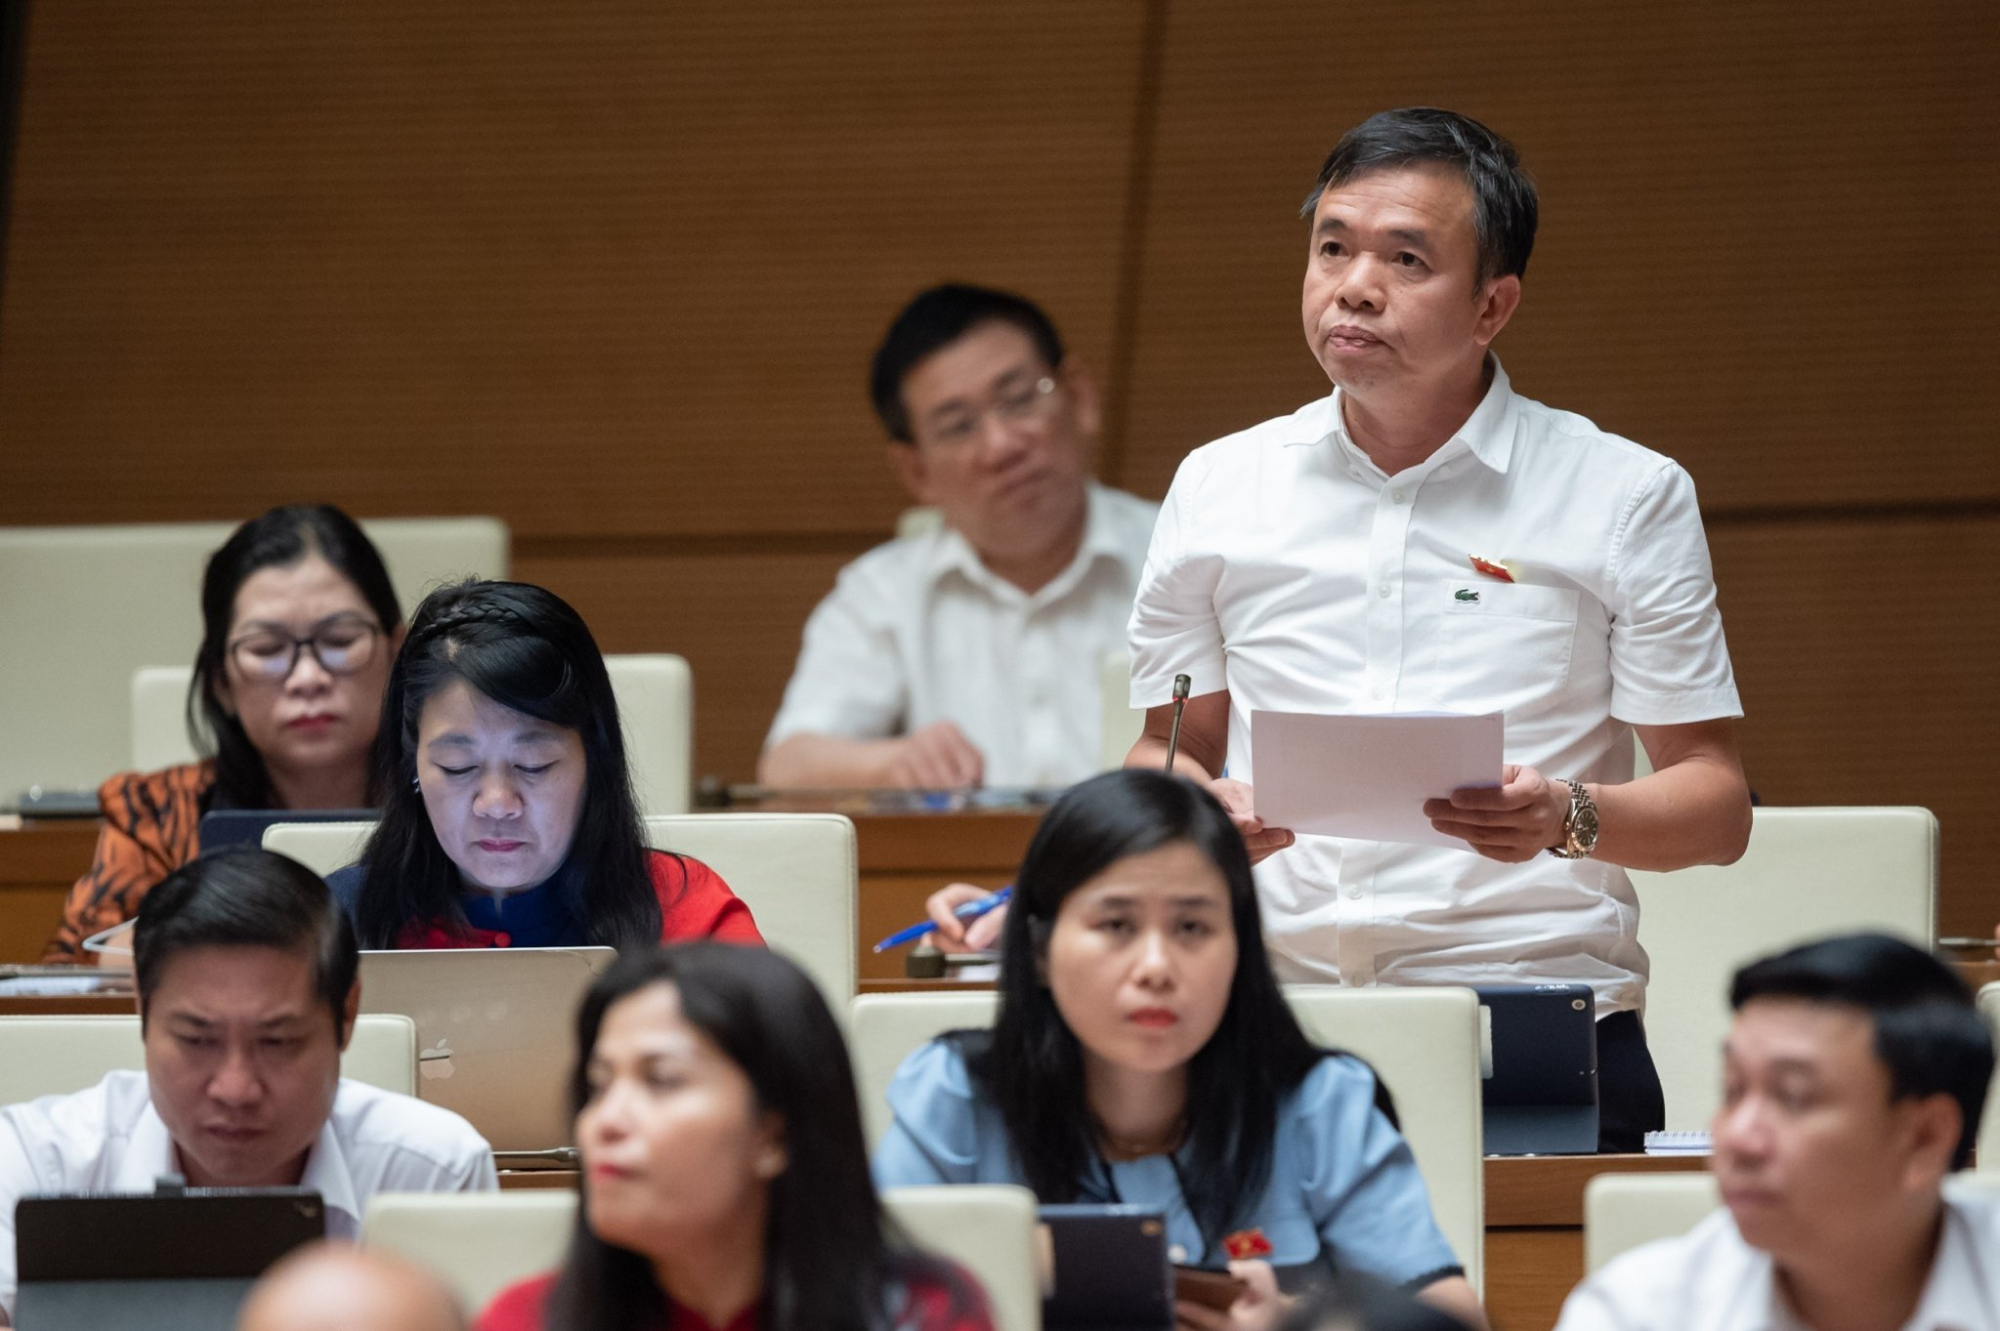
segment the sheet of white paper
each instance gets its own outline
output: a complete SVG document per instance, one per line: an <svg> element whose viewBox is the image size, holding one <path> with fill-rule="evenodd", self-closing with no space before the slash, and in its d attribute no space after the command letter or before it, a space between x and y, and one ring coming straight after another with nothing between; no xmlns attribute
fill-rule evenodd
<svg viewBox="0 0 2000 1331"><path fill-rule="evenodd" d="M1326 715L1260 711L1252 713L1255 807L1266 824L1300 833L1444 846L1471 852L1465 841L1437 833L1421 810L1425 799L1444 798L1462 786L1499 785L1503 763L1504 719L1502 714L1403 713L1370 715Z"/></svg>

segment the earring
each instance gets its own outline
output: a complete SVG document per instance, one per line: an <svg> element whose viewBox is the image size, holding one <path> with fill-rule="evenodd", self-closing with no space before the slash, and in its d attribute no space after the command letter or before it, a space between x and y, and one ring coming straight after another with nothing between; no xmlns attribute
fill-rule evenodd
<svg viewBox="0 0 2000 1331"><path fill-rule="evenodd" d="M412 776L411 788L413 792L420 793L420 778Z"/></svg>

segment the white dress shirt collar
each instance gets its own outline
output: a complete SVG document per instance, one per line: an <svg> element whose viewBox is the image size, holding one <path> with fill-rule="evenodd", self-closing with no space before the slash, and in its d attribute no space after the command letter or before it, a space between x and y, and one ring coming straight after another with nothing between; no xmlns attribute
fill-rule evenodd
<svg viewBox="0 0 2000 1331"><path fill-rule="evenodd" d="M1143 551L1134 550L1116 525L1106 518L1107 497L1103 487L1094 481L1087 483L1085 529L1077 553L1059 574L1032 595L988 569L968 540L954 528L940 527L934 534L927 560L926 585L932 587L952 573L966 578L1004 603L1033 608L1061 599L1077 586L1099 559L1109 559L1128 569L1135 580L1143 560Z"/></svg>
<svg viewBox="0 0 2000 1331"><path fill-rule="evenodd" d="M1478 406L1452 436L1422 463L1406 470L1424 476L1468 453L1496 473L1506 474L1512 458L1516 430L1514 399L1509 378L1496 355L1488 354L1487 361L1492 373L1488 387ZM1345 426L1342 390L1336 387L1329 396L1307 406L1292 417L1295 427L1290 438L1284 441L1288 446L1314 446L1329 442L1341 449L1351 466L1358 466L1360 474L1383 480L1389 479L1354 441Z"/></svg>

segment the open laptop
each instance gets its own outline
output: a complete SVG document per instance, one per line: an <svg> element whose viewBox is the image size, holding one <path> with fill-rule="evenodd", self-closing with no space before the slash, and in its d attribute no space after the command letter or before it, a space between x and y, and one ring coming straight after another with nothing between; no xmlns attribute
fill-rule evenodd
<svg viewBox="0 0 2000 1331"><path fill-rule="evenodd" d="M1491 1066L1483 1085L1484 1150L1491 1155L1588 1154L1597 1152L1599 1121L1594 993L1586 983L1475 987L1490 1034Z"/></svg>
<svg viewBox="0 0 2000 1331"><path fill-rule="evenodd" d="M361 952L361 1012L406 1014L415 1022L419 1048L419 1096L466 1117L498 1153L552 1152L548 1164L572 1162L568 1084L575 1058L575 1018L583 993L616 956L608 946L571 948L368 951Z"/></svg>
<svg viewBox="0 0 2000 1331"><path fill-rule="evenodd" d="M1163 1215L1157 1210L1131 1205L1076 1204L1042 1206L1038 1210L1045 1242L1043 1325L1046 1331L1170 1331L1174 1324L1172 1300L1173 1279Z"/></svg>
<svg viewBox="0 0 2000 1331"><path fill-rule="evenodd" d="M319 1194L303 1189L165 1191L157 1194L22 1197L15 1211L18 1286L14 1321L24 1331L229 1331L255 1280L284 1254L325 1235L325 1211Z"/></svg>
<svg viewBox="0 0 2000 1331"><path fill-rule="evenodd" d="M365 808L345 810L225 809L212 810L201 817L198 827L198 842L203 852L238 844L261 844L264 832L276 824L335 822L372 822L379 817L379 810Z"/></svg>

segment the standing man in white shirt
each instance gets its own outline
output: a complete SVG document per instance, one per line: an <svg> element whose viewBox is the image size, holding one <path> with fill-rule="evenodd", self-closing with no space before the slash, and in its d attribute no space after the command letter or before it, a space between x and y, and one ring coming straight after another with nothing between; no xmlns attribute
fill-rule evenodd
<svg viewBox="0 0 2000 1331"><path fill-rule="evenodd" d="M1009 293L954 283L922 292L895 318L873 360L870 395L889 436L889 462L914 500L939 510L942 528L879 546L848 566L806 624L803 648L758 766L761 783L784 787L1058 787L1099 771L1102 742L1101 662L1125 646L1125 626L1157 506L1091 481L1089 464L1101 418L1096 387L1037 305Z"/></svg>
<svg viewBox="0 0 2000 1331"><path fill-rule="evenodd" d="M490 1191L498 1184L489 1146L464 1119L434 1105L339 1078L339 1058L352 1033L359 1003L358 954L351 926L317 874L287 858L250 846L203 855L172 874L144 898L136 923L134 961L146 1072L113 1071L91 1089L0 1109L0 1325L10 1324L16 1289L14 1203L28 1193L151 1192L161 1176L178 1175L194 1187L303 1186L322 1195L329 1237L354 1239L366 1199L380 1191Z"/></svg>
<svg viewBox="0 0 2000 1331"><path fill-rule="evenodd" d="M1566 1302L1557 1331L2000 1331L2000 1199L1993 1194L1946 1197L1945 1176L1968 1162L1995 1061L1992 1037L1959 976L1935 957L1900 940L1865 934L1823 940L1751 964L1735 976L1730 997L1736 1016L1723 1050L1723 1101L1712 1120L1713 1167L1725 1206L1683 1237L1651 1243L1617 1257L1580 1285Z"/></svg>
<svg viewBox="0 0 2000 1331"><path fill-rule="evenodd" d="M1734 718L1741 716L1692 482L1671 459L1517 394L1490 348L1517 307L1538 216L1535 190L1508 141L1466 116L1423 108L1380 113L1348 133L1326 161L1304 211L1311 219L1302 303L1305 337L1335 391L1293 413L1201 447L1184 460L1162 508L1132 617L1132 704L1150 709L1130 765L1160 766L1166 753L1173 676L1192 676L1176 767L1211 786L1238 818L1256 858L1272 956L1285 979L1357 984L1590 982L1598 999L1602 1148L1636 1150L1665 1110L1640 1021L1647 961L1637 941L1638 905L1625 871L1733 861L1745 848L1751 819ZM1255 818L1250 716L1255 709L1309 713L1504 712L1507 765L1499 788L1466 789L1425 807L1436 828L1467 843L1464 850L1290 834ZM1656 771L1634 781L1634 728Z"/></svg>

